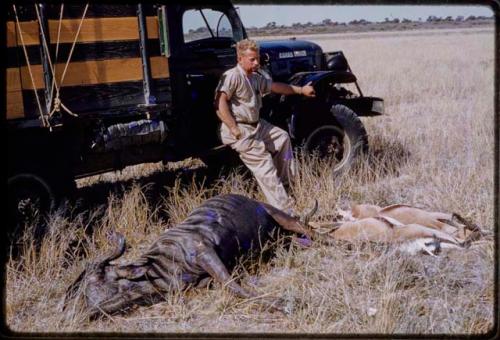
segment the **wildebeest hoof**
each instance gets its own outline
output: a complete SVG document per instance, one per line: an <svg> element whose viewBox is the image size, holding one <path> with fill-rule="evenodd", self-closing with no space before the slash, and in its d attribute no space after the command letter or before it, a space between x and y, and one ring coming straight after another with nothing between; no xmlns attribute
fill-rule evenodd
<svg viewBox="0 0 500 340"><path fill-rule="evenodd" d="M302 236L300 237L294 236L292 239L294 243L300 246L300 247L307 248L311 246L312 244L312 240L306 236Z"/></svg>

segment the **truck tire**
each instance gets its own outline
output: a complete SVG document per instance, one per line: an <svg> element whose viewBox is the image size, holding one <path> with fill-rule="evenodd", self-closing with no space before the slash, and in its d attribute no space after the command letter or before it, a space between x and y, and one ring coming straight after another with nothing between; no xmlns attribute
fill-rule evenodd
<svg viewBox="0 0 500 340"><path fill-rule="evenodd" d="M26 224L39 224L38 218L51 210L55 207L56 197L53 188L45 178L35 173L24 172L14 175L8 179L8 224L10 237L13 241L19 238Z"/></svg>
<svg viewBox="0 0 500 340"><path fill-rule="evenodd" d="M22 234L26 226L30 225L34 227L33 232L36 241L40 241L46 230L45 218L47 214L55 209L63 197L69 197L76 188L75 181L64 175L54 176L44 175L38 172L30 171L22 171L8 178L8 227L9 237L12 242L16 242Z"/></svg>
<svg viewBox="0 0 500 340"><path fill-rule="evenodd" d="M360 154L367 152L368 148L368 140L366 131L359 117L348 106L338 104L332 106L330 111L334 119L334 122L319 126L311 131L305 141L304 147L307 152L311 154L317 153L321 159L330 158L335 162L333 166L333 174L336 175L349 169Z"/></svg>

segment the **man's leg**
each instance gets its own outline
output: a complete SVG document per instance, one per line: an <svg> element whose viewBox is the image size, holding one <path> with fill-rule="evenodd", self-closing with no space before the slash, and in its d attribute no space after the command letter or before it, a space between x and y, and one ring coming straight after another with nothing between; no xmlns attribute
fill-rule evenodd
<svg viewBox="0 0 500 340"><path fill-rule="evenodd" d="M288 133L284 130L271 124L264 120L261 120L261 126L256 137L264 142L267 150L271 153L279 177L283 182L283 184L290 186L296 173L294 156L293 155L293 148Z"/></svg>
<svg viewBox="0 0 500 340"><path fill-rule="evenodd" d="M287 212L292 209L294 202L292 198L287 193L279 177L271 155L266 149L264 142L259 140L252 140L244 150L238 148L238 143L231 145L238 152L240 157L243 162L251 171L254 175L268 203L277 208Z"/></svg>

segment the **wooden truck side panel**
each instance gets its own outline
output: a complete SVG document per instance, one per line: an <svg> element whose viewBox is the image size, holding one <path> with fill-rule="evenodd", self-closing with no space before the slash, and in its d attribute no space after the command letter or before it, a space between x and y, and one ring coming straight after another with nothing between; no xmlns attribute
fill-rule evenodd
<svg viewBox="0 0 500 340"><path fill-rule="evenodd" d="M47 37L52 62L54 66L56 82L60 85L60 99L64 105L77 114L129 106L134 107L145 102L143 87L143 73L137 12L137 5L108 5L90 4L84 19L67 70L66 65L83 13L84 5L66 5L63 12L63 20L59 20L60 5L53 4L46 7ZM35 89L45 110L46 106L45 98L52 85L46 81L52 77L50 70L44 70L41 52L44 48L40 34L40 27L33 5L17 6L21 30L20 34L12 8L7 25L7 119L27 118L38 119L39 111L35 94ZM161 55L157 11L152 5L144 5L146 19L147 35L146 45L148 50L151 72L152 102L157 103L169 103L171 99L168 58ZM32 81L22 46L21 35L28 54L33 80ZM48 79L44 71L49 73Z"/></svg>

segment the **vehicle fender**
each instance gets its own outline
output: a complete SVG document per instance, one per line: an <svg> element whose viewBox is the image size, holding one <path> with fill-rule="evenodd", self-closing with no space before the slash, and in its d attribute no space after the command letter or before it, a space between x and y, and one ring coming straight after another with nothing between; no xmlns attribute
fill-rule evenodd
<svg viewBox="0 0 500 340"><path fill-rule="evenodd" d="M342 83L353 83L357 80L356 76L352 73L347 71L315 71L313 72L301 72L296 74L289 79L289 83L292 85L303 86L310 82L312 86L316 87L327 82Z"/></svg>

